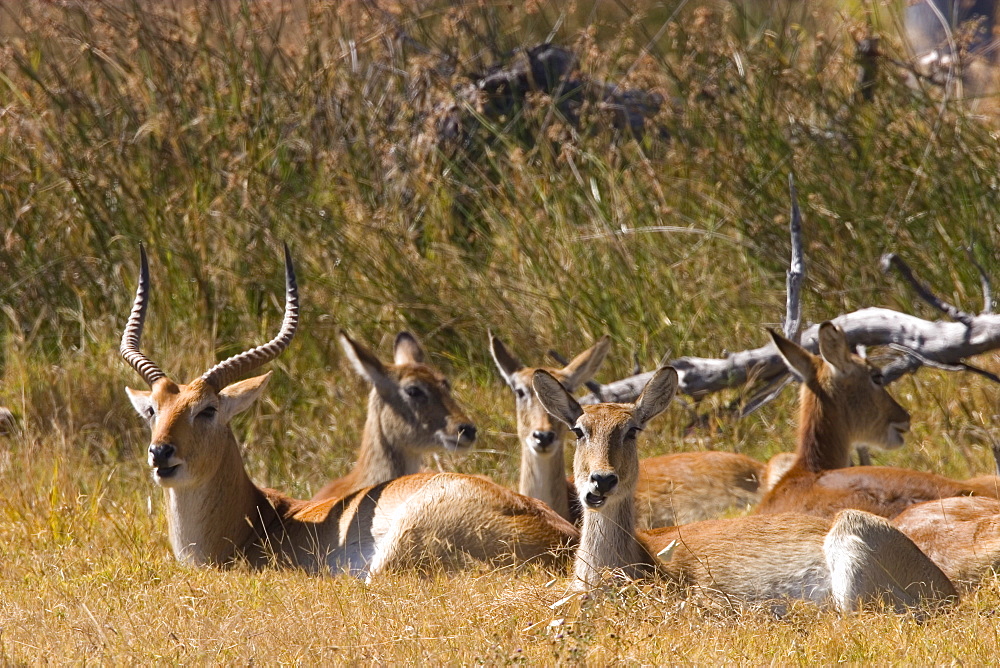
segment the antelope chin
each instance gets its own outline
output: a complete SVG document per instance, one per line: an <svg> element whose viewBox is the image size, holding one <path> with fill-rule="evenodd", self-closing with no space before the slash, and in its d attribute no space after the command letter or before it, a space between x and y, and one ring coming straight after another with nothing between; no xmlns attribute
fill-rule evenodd
<svg viewBox="0 0 1000 668"><path fill-rule="evenodd" d="M909 429L909 425L904 423L893 423L889 425L885 449L895 449L901 447L904 443L904 435Z"/></svg>
<svg viewBox="0 0 1000 668"><path fill-rule="evenodd" d="M439 432L437 435L437 439L446 451L464 451L469 450L472 446L474 442L462 436L452 436Z"/></svg>
<svg viewBox="0 0 1000 668"><path fill-rule="evenodd" d="M181 471L182 463L178 463L171 466L161 466L153 468L153 478L156 483L163 487L172 487L183 478L183 472Z"/></svg>
<svg viewBox="0 0 1000 668"><path fill-rule="evenodd" d="M529 448L533 453L539 456L547 457L553 454L556 448L554 443L543 445L532 439L526 441Z"/></svg>
<svg viewBox="0 0 1000 668"><path fill-rule="evenodd" d="M589 509L598 509L605 505L607 497L603 495L598 495L591 492L588 492L582 496L582 500L585 507Z"/></svg>

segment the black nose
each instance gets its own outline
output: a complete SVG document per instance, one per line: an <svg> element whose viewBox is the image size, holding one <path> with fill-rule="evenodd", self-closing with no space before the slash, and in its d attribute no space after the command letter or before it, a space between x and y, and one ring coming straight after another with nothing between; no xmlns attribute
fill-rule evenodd
<svg viewBox="0 0 1000 668"><path fill-rule="evenodd" d="M175 447L171 444L157 444L149 446L149 452L152 465L156 467L162 466L167 464L176 451Z"/></svg>
<svg viewBox="0 0 1000 668"><path fill-rule="evenodd" d="M458 429L459 437L467 440L471 442L475 441L477 432L476 425L466 423L458 425Z"/></svg>
<svg viewBox="0 0 1000 668"><path fill-rule="evenodd" d="M555 437L555 432L551 431L533 431L532 436L536 441L539 446L547 446L553 444Z"/></svg>
<svg viewBox="0 0 1000 668"><path fill-rule="evenodd" d="M618 483L618 476L613 473L594 472L590 475L590 479L594 484L599 493L604 494L615 488Z"/></svg>

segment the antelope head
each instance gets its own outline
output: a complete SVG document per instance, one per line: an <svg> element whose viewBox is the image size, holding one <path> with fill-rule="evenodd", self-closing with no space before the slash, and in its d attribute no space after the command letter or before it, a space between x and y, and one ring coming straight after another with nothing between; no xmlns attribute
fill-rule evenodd
<svg viewBox="0 0 1000 668"><path fill-rule="evenodd" d="M535 455L544 457L560 451L558 447L565 435L566 427L561 421L552 417L536 396L531 385L535 368L525 367L506 347L499 338L490 334L491 354L503 378L515 395L518 436L522 446ZM611 345L610 336L604 335L592 347L576 356L571 362L561 369L543 368L571 394L592 378L606 357Z"/></svg>
<svg viewBox="0 0 1000 668"><path fill-rule="evenodd" d="M372 352L342 332L340 336L342 347L354 370L372 385L369 406L369 419L375 416L381 434L416 454L436 450L465 450L475 442L477 429L452 396L450 384L443 374L425 363L425 353L416 338L408 332L401 332L395 339L393 364L384 364Z"/></svg>
<svg viewBox="0 0 1000 668"><path fill-rule="evenodd" d="M241 472L240 454L229 424L231 419L251 405L264 390L271 373L243 380L238 380L275 358L287 347L293 336L298 322L298 296L295 276L287 244L285 250L286 301L284 318L279 333L270 342L226 359L189 384L176 384L139 349L148 302L149 274L146 253L140 245L140 276L134 304L123 334L120 350L123 357L151 388L147 391L125 388L135 410L150 424L151 434L148 457L155 481L163 488L179 488L193 486L211 479L226 467L238 466Z"/></svg>
<svg viewBox="0 0 1000 668"><path fill-rule="evenodd" d="M634 404L607 403L582 407L564 388L555 377L543 370L535 371L532 384L539 400L550 413L572 430L577 437L574 465L575 484L584 509L597 510L632 502L639 476L639 458L636 440L638 434L650 420L664 411L678 388L678 375L672 367L663 367L656 371Z"/></svg>
<svg viewBox="0 0 1000 668"><path fill-rule="evenodd" d="M818 337L819 356L771 330L769 334L790 371L802 381L800 427L814 428L815 420L819 420L823 428L843 435L850 443L861 443L885 449L894 449L903 445L903 436L910 428L910 415L889 393L885 387L881 371L867 360L852 351L842 330L829 321L820 325Z"/></svg>

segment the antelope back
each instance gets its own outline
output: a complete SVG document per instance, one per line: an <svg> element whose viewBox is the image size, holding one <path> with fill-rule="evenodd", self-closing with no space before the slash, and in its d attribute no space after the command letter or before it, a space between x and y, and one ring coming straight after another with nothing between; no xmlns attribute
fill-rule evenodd
<svg viewBox="0 0 1000 668"><path fill-rule="evenodd" d="M448 380L441 372L426 363L423 349L415 337L406 331L396 336L393 364L382 363L370 350L341 332L341 344L355 371L370 383L372 387L369 397L369 421L387 443L415 454L440 449L455 450L469 447L475 440L477 429L453 397Z"/></svg>
<svg viewBox="0 0 1000 668"><path fill-rule="evenodd" d="M490 335L491 354L502 377L515 395L517 428L519 440L525 452L543 456L554 453L562 442L567 429L564 423L552 417L537 398L531 386L534 371L543 369L559 381L568 392L572 393L592 378L606 357L612 342L607 334L591 347L578 355L566 366L558 369L547 367L526 367L506 347L499 338Z"/></svg>
<svg viewBox="0 0 1000 668"><path fill-rule="evenodd" d="M821 433L828 440L845 444L844 452L828 453L835 461L805 461L810 470L849 466L849 448L852 443L862 443L886 449L899 448L903 443L903 435L909 428L910 414L886 391L880 370L852 351L843 332L830 322L824 322L819 329L819 356L771 331L771 336L787 366L802 382L800 397L800 444L815 441Z"/></svg>

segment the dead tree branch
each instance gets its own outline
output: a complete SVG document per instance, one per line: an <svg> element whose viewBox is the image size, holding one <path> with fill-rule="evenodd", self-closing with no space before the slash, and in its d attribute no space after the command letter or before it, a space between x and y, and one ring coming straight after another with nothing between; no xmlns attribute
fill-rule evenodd
<svg viewBox="0 0 1000 668"><path fill-rule="evenodd" d="M790 267L786 274L786 316L784 326L784 336L798 344L801 325L801 287L805 274L805 263L802 240L801 216L793 174L790 173L788 178L791 204L790 223L791 252Z"/></svg>
<svg viewBox="0 0 1000 668"><path fill-rule="evenodd" d="M916 351L900 344L890 344L889 347L895 350L899 351L916 358L922 365L943 370L956 372L965 371L979 375L996 383L1000 383L1000 376L986 370L964 362L960 362L953 364L942 363L928 358Z"/></svg>
<svg viewBox="0 0 1000 668"><path fill-rule="evenodd" d="M973 315L968 325L958 322L930 321L886 308L871 307L839 316L832 321L843 329L850 345L883 346L898 344L919 352L925 358L944 364L957 364L966 358L1000 348L1000 314ZM771 378L784 373L784 364L773 345L769 344L758 348L734 353L723 359L692 357L682 357L669 362L679 371L681 392L698 397L725 389L743 385L751 378ZM633 402L653 373L648 372L603 385L601 390L604 401ZM918 359L908 355L888 365L883 371L886 382L891 382L923 365ZM817 351L818 324L802 331L802 345L813 352ZM595 403L591 395L581 400L585 403Z"/></svg>
<svg viewBox="0 0 1000 668"><path fill-rule="evenodd" d="M907 281L919 296L931 306L952 319L970 327L974 316L961 310L939 298L914 276L909 266L897 255L892 252L882 256L881 263L882 270L887 273L890 268L895 268L903 279Z"/></svg>
<svg viewBox="0 0 1000 668"><path fill-rule="evenodd" d="M993 312L993 300L991 283L990 278L981 264L977 260L973 251L973 247L971 245L965 248L968 259L976 268L979 274L983 298L983 308L981 313L988 314Z"/></svg>

